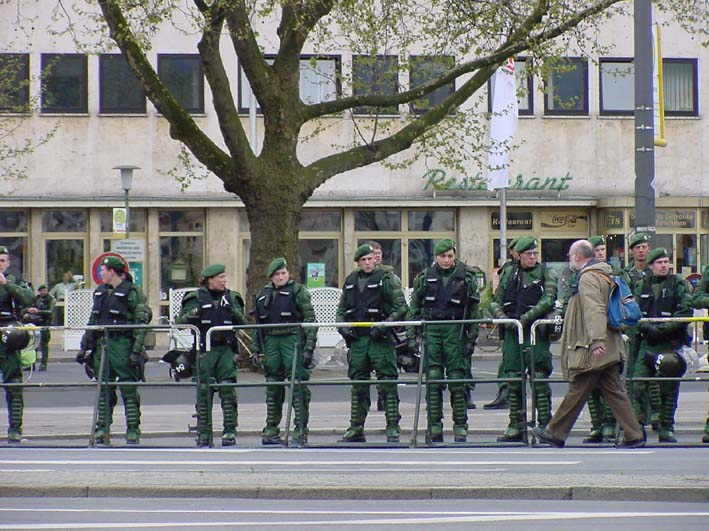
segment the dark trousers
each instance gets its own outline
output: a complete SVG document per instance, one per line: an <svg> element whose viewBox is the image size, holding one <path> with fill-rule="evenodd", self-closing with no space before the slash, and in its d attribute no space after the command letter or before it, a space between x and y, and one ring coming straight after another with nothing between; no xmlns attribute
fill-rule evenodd
<svg viewBox="0 0 709 531"><path fill-rule="evenodd" d="M608 366L598 371L576 373L571 376L567 393L546 427L546 431L554 437L565 441L584 406L588 397L595 387L599 387L607 403L624 432L626 441L633 441L643 439L643 434L639 424L635 417L630 400L621 381L619 367L617 363Z"/></svg>

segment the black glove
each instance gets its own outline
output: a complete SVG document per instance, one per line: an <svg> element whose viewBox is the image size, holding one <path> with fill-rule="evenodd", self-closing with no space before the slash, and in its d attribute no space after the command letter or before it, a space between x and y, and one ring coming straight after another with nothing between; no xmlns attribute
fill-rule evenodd
<svg viewBox="0 0 709 531"><path fill-rule="evenodd" d="M418 342L414 339L409 339L407 342L407 349L409 354L413 356L415 356L419 355L419 347Z"/></svg>
<svg viewBox="0 0 709 531"><path fill-rule="evenodd" d="M302 354L302 364L305 369L315 369L314 354L313 350L304 350Z"/></svg>
<svg viewBox="0 0 709 531"><path fill-rule="evenodd" d="M474 354L476 342L475 338L468 340L464 347L463 355L466 357L470 357Z"/></svg>
<svg viewBox="0 0 709 531"><path fill-rule="evenodd" d="M338 327L338 332L343 338L348 348L350 347L353 340L357 338L357 336L353 328L349 327Z"/></svg>
<svg viewBox="0 0 709 531"><path fill-rule="evenodd" d="M643 361L646 367L648 367L654 374L655 368L655 366L657 358L657 354L652 352L645 352L644 359Z"/></svg>
<svg viewBox="0 0 709 531"><path fill-rule="evenodd" d="M129 362L136 370L138 374L138 381L145 381L145 364L147 360L147 355L142 352L132 352L129 357Z"/></svg>
<svg viewBox="0 0 709 531"><path fill-rule="evenodd" d="M85 363L86 359L86 351L82 350L80 350L77 354L75 358L76 363L77 363L81 365Z"/></svg>
<svg viewBox="0 0 709 531"><path fill-rule="evenodd" d="M253 365L258 369L263 369L263 364L264 356L258 352L252 352L252 353L250 358Z"/></svg>
<svg viewBox="0 0 709 531"><path fill-rule="evenodd" d="M386 337L387 332L388 334L387 328L379 326L373 326L371 329L370 334L370 338L377 341L382 339Z"/></svg>
<svg viewBox="0 0 709 531"><path fill-rule="evenodd" d="M663 341L664 337L662 332L656 324L646 322L640 325L640 331L644 339L651 345L656 345Z"/></svg>

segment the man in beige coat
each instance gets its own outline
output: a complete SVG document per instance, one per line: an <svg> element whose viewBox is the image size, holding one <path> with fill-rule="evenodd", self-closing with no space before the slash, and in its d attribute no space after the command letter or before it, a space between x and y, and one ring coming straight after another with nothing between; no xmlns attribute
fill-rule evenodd
<svg viewBox="0 0 709 531"><path fill-rule="evenodd" d="M568 392L544 430L536 426L532 432L539 441L562 448L591 391L598 385L605 399L624 432L624 441L618 445L627 448L637 448L645 445L645 436L633 412L632 406L621 381L619 366L624 355L625 347L620 331L612 330L607 327L607 308L610 285L611 265L595 260L593 246L586 240L579 240L572 244L569 251L569 262L571 270L578 272L577 279L572 288L561 339L562 352L561 357L563 376L569 380Z"/></svg>

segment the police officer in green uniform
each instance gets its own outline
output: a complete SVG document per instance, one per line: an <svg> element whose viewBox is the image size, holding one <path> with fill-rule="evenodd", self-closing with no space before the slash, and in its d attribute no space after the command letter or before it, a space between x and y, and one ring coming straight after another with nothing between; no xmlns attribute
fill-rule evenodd
<svg viewBox="0 0 709 531"><path fill-rule="evenodd" d="M701 309L709 308L709 267L706 267L703 272L701 278L691 299L692 308ZM709 414L708 412L702 440L703 443L709 443ZM708 341L706 322L705 325L705 333L704 338Z"/></svg>
<svg viewBox="0 0 709 531"><path fill-rule="evenodd" d="M669 255L666 249L660 247L652 250L648 255L647 260L652 272L638 282L634 293L644 317L688 317L692 315L690 294L691 290L686 281L678 275L669 273L670 267ZM655 377L655 363L658 353L671 352L682 346L691 344L687 329L687 323L677 322L651 323L643 322L639 325L640 343L639 355L634 364L634 377ZM661 401L659 432L659 442L677 442L674 433L674 419L679 390L679 381L659 381ZM647 407L647 382L637 380L633 385L633 402L636 415L641 425L645 426Z"/></svg>
<svg viewBox="0 0 709 531"><path fill-rule="evenodd" d="M632 255L632 260L624 269L629 287L634 292L639 281L651 272L647 259L652 248L651 243L651 237L649 233L640 232L634 235L629 241L628 247ZM648 382L646 389L649 398L645 401L649 406L651 427L655 432L659 427L659 421L661 405L659 382ZM639 356L640 338L636 327L625 332L629 340L627 377L632 378L636 360Z"/></svg>
<svg viewBox="0 0 709 531"><path fill-rule="evenodd" d="M296 381L309 381L310 371L314 366L313 358L317 337L317 328L283 327L261 328L255 331L256 339L252 345L252 360L258 365L263 365L266 382L283 382L291 377L294 354L302 351L302 359L296 368ZM315 323L315 315L309 291L301 284L291 279L286 259L280 256L270 263L267 274L271 281L260 291L255 300L254 309L256 324ZM282 417L282 410L285 397L285 386L267 386L266 393L267 419L262 434L262 445L281 444L280 431L279 427ZM307 443L307 430L311 392L307 386L299 384L294 391L293 402L295 427L292 441L299 446Z"/></svg>
<svg viewBox="0 0 709 531"><path fill-rule="evenodd" d="M31 303L33 296L32 289L22 280L17 278L13 275L7 273L10 263L9 250L4 246L0 246L0 327L5 327L18 321L20 308ZM21 442L22 436L23 398L23 388L15 388L5 388L5 392L8 415L8 443L15 444ZM2 372L3 383L18 384L22 382L22 372L20 352L10 346L5 341L0 341L0 372Z"/></svg>
<svg viewBox="0 0 709 531"><path fill-rule="evenodd" d="M520 237L515 247L519 255L519 267L499 286L491 306L491 310L495 318L512 318L520 321L524 329L524 344L520 346L513 328L505 332L503 343L503 360L505 376L509 378L520 378L523 360L526 370L531 367L531 356L534 356L534 378L548 378L552 371L552 358L549 339L540 332L533 347L530 343L531 326L534 321L544 317L553 309L557 292L557 276L553 269L544 267L538 260L538 239L530 236ZM522 389L519 382L509 382L509 426L498 441L503 442L523 441L526 428L521 413L524 407L522 403ZM551 417L551 390L548 383L535 383L534 390L538 426L545 427Z"/></svg>
<svg viewBox="0 0 709 531"><path fill-rule="evenodd" d="M212 433L212 397L215 389L209 389L209 384L237 383L237 370L235 361L236 343L236 333L232 331L221 331L212 333L210 339L210 350L205 352L206 344L206 336L209 329L216 326L231 326L248 324L244 314L244 302L241 294L226 287L227 279L224 264L210 264L200 274L200 286L198 290L190 292L184 297L181 310L176 320L176 324L192 324L198 326L200 333L199 384L198 403L198 424L197 447L210 446ZM218 392L220 397L223 416L222 446L235 446L236 428L238 423L236 387L219 387Z"/></svg>
<svg viewBox="0 0 709 531"><path fill-rule="evenodd" d="M589 396L587 401L592 427L590 434L582 441L586 444L593 443L610 442L615 439L616 424L616 420L610 408L603 397L600 387L596 387ZM588 240L594 248L595 259L606 263L607 259L606 244L603 236L593 236ZM612 265L612 275L625 277L627 282L627 276L623 270L617 265Z"/></svg>
<svg viewBox="0 0 709 531"><path fill-rule="evenodd" d="M457 259L455 243L452 239L443 239L434 246L435 264L423 270L415 279L408 320L446 321L478 318L479 297L477 293L477 285L473 271ZM429 325L424 328L425 362L427 379L433 380L470 378L471 374L471 358L476 343L478 324ZM455 442L465 442L468 430L468 420L466 402L466 383L449 383L448 387L450 394ZM427 388L428 427L427 438L431 443L443 443L442 402L443 384L430 384ZM409 342L415 342L416 328L408 327Z"/></svg>
<svg viewBox="0 0 709 531"><path fill-rule="evenodd" d="M146 297L138 286L134 285L130 273L126 271L124 262L116 257L106 257L100 265L102 284L93 292L93 303L88 325L137 325L146 324L150 321ZM140 382L140 364L142 360L146 329L108 331L108 343L104 345L105 333L98 330L87 330L81 340L81 348L76 360L80 363L87 362L86 353L93 350L93 367L97 378L101 378L103 382ZM117 399L116 387L107 385L99 394L98 415L96 430L94 434L96 445L110 445L110 428ZM124 405L126 420L126 443L131 444L138 444L140 439L140 400L137 387L132 385L124 386L119 385ZM107 356L102 375L100 371L101 359L104 353L104 346Z"/></svg>
<svg viewBox="0 0 709 531"><path fill-rule="evenodd" d="M41 327L48 326L52 324L56 301L49 293L46 285L42 283L37 290L37 294L32 303L29 307L25 308L23 315L23 322ZM40 344L38 349L40 352L40 360L39 371L46 371L49 357L49 342L51 338L50 330L45 329L40 331Z"/></svg>
<svg viewBox="0 0 709 531"><path fill-rule="evenodd" d="M519 238L514 238L509 242L508 246L510 257L499 269L497 273L499 282L498 286L504 282L512 274L514 269L518 266L519 255L514 248ZM507 409L509 406L508 400L509 388L507 382L498 382L498 391L497 395L493 401L483 406L484 409ZM501 359L498 367L497 378L504 378L504 365ZM504 327L499 327L500 338L504 340Z"/></svg>
<svg viewBox="0 0 709 531"><path fill-rule="evenodd" d="M401 320L406 315L408 308L399 282L394 279L392 273L375 267L373 247L364 243L355 250L354 258L359 267L346 277L337 311L337 321L342 322L376 322ZM339 329L349 348L350 359L348 377L352 380L369 380L374 369L385 394L386 442L399 442L399 400L396 384L387 384L386 380L395 380L398 376L396 358L391 330L386 327L368 326L364 327L344 327ZM364 425L369 407L369 386L365 384L353 384L351 391L351 414L350 425L340 442L365 442Z"/></svg>

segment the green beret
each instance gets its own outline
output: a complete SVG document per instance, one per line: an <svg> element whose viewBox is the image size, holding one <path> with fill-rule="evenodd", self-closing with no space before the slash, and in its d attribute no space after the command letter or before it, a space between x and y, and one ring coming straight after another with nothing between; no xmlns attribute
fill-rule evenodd
<svg viewBox="0 0 709 531"><path fill-rule="evenodd" d="M37 289L38 291L43 289L47 289L47 285L45 284L41 284Z"/></svg>
<svg viewBox="0 0 709 531"><path fill-rule="evenodd" d="M439 255L446 252L450 250L456 250L455 241L449 238L441 240L437 242L434 248L434 255Z"/></svg>
<svg viewBox="0 0 709 531"><path fill-rule="evenodd" d="M354 261L357 262L361 258L369 254L373 254L374 250L372 246L368 244L364 244L359 246L356 250L354 254Z"/></svg>
<svg viewBox="0 0 709 531"><path fill-rule="evenodd" d="M648 255L647 260L648 265L652 263L657 259L661 258L670 257L666 249L661 247L659 247L652 250Z"/></svg>
<svg viewBox="0 0 709 531"><path fill-rule="evenodd" d="M538 246L538 238L531 236L524 236L519 238L514 248L514 250L520 253L537 248Z"/></svg>
<svg viewBox="0 0 709 531"><path fill-rule="evenodd" d="M517 238L515 238L509 241L508 246L507 244L508 249L513 250L518 242L519 241L519 237Z"/></svg>
<svg viewBox="0 0 709 531"><path fill-rule="evenodd" d="M590 242L593 248L595 248L601 245L605 245L605 241L603 236L592 236L588 241Z"/></svg>
<svg viewBox="0 0 709 531"><path fill-rule="evenodd" d="M200 277L203 279L207 279L214 276L221 274L225 272L225 266L221 264L210 264L201 272Z"/></svg>
<svg viewBox="0 0 709 531"><path fill-rule="evenodd" d="M8 248L5 246L0 246L0 254L9 254Z"/></svg>
<svg viewBox="0 0 709 531"><path fill-rule="evenodd" d="M109 268L119 272L124 272L126 268L125 264L120 258L113 256L109 256L102 260L101 264Z"/></svg>
<svg viewBox="0 0 709 531"><path fill-rule="evenodd" d="M632 249L636 245L640 243L644 243L645 242L650 243L651 239L651 235L649 233L641 232L634 235L629 241L629 249Z"/></svg>
<svg viewBox="0 0 709 531"><path fill-rule="evenodd" d="M267 276L270 277L277 271L283 268L287 267L287 263L285 257L278 257L273 260L268 267Z"/></svg>

